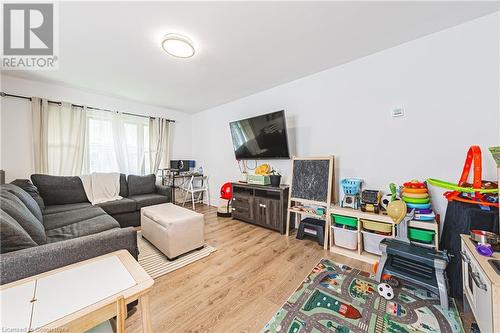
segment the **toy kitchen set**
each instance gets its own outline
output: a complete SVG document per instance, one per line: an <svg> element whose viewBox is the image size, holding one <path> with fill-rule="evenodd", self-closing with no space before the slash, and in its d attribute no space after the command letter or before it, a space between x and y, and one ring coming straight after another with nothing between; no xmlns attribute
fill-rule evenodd
<svg viewBox="0 0 500 333"><path fill-rule="evenodd" d="M466 310L470 309L473 313L481 332L500 332L500 236L487 232L476 230L472 230L470 235L461 235L462 276L463 280L464 305Z"/></svg>

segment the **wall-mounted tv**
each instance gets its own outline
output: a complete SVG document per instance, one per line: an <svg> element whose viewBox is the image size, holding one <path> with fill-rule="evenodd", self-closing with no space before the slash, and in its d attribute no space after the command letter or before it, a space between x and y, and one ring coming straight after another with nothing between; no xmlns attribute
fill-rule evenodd
<svg viewBox="0 0 500 333"><path fill-rule="evenodd" d="M253 159L289 159L290 157L285 117L283 110L233 122L230 123L233 146L235 153L236 160Z"/></svg>

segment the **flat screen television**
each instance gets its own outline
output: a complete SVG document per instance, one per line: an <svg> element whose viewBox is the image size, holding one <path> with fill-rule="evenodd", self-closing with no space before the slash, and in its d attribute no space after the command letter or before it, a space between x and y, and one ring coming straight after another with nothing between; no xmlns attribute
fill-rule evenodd
<svg viewBox="0 0 500 333"><path fill-rule="evenodd" d="M235 153L236 160L255 159L289 159L290 157L285 117L284 110L232 122L230 124L233 146Z"/></svg>

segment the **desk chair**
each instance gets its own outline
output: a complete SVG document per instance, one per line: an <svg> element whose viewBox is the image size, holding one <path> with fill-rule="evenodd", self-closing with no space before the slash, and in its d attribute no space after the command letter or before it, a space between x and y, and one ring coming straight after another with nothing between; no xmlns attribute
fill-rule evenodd
<svg viewBox="0 0 500 333"><path fill-rule="evenodd" d="M210 198L208 182L208 176L202 176L194 177L196 176L191 176L189 181L186 186L182 187L185 192L185 196L183 202L183 207L187 200L189 194L191 195L192 207L195 211L195 202L202 202L202 196L205 192L207 196L208 205L210 205ZM195 194L199 195L195 201Z"/></svg>

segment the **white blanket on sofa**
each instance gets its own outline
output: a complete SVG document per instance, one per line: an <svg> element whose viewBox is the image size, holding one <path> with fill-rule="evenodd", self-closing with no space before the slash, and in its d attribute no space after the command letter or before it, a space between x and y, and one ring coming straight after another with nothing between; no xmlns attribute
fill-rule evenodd
<svg viewBox="0 0 500 333"><path fill-rule="evenodd" d="M80 177L82 181L85 192L89 201L94 205L100 203L111 201L119 200L123 198L119 195L120 189L120 173L93 173L89 175L81 175Z"/></svg>

